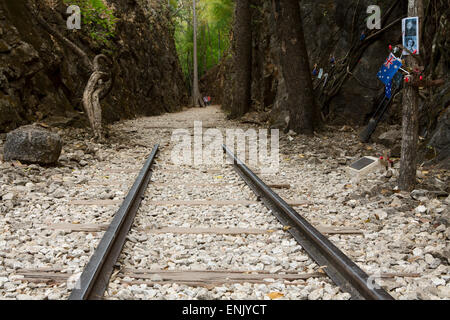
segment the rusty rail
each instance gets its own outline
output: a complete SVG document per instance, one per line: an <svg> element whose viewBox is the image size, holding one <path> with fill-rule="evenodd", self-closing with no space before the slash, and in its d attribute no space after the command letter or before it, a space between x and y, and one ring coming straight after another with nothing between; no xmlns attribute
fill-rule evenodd
<svg viewBox="0 0 450 320"><path fill-rule="evenodd" d="M283 225L291 227L288 230L309 255L342 290L351 294L353 300L395 300L383 289L378 287L370 277L339 249L305 219L290 206L258 177L223 144L223 150L233 162L234 167L237 172L249 186L261 199L264 203L273 213Z"/></svg>
<svg viewBox="0 0 450 320"><path fill-rule="evenodd" d="M108 285L114 267L125 243L127 234L132 226L134 219L151 178L151 168L159 148L159 145L155 145L148 159L145 163L134 184L130 190L122 205L115 215L112 222L100 242L95 252L86 266L68 300L101 300Z"/></svg>

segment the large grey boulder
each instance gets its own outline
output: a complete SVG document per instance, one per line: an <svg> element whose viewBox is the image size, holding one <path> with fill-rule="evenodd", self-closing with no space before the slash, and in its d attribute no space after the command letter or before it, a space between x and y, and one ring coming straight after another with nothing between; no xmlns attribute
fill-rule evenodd
<svg viewBox="0 0 450 320"><path fill-rule="evenodd" d="M33 163L45 165L56 163L61 153L62 147L62 142L60 136L43 128L30 125L32 126L23 126L7 134L7 138L4 147L4 161L18 160L25 163Z"/></svg>
<svg viewBox="0 0 450 320"><path fill-rule="evenodd" d="M402 135L402 134L401 130L397 130L393 129L386 132L382 134L378 137L378 141L384 145L388 147L390 147L394 146L399 143L401 143Z"/></svg>

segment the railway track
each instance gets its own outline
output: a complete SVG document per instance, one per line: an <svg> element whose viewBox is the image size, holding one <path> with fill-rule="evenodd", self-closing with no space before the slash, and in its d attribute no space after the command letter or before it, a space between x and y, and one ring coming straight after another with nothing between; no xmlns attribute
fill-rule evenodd
<svg viewBox="0 0 450 320"><path fill-rule="evenodd" d="M189 286L205 286L209 288L225 284L247 283L256 284L267 283L267 279L278 279L288 285L296 285L307 279L327 275L340 290L349 293L353 299L389 300L393 298L383 289L373 287L368 275L327 239L318 229L313 226L294 210L295 202L288 203L280 197L227 148L223 146L224 151L234 162L234 169L240 177L253 191L253 195L243 185L233 192L246 194L256 200L217 200L201 199L188 201L176 199L151 200L145 199L146 190L152 175L152 167L160 146L156 145L134 184L83 272L77 285L70 295L69 300L103 299L106 291L108 298L115 298L110 282L111 277L115 277L120 273L131 279L130 284L141 285L150 285L172 283ZM289 233L314 262L309 264L309 271L314 264L314 272L301 273L284 268L268 272L264 270L218 270L216 262L201 260L200 268L193 269L195 257L189 257L189 246L198 246L202 248L216 242L226 247L230 240L241 244L252 256L251 238L265 239L269 243L274 230L259 228L240 227L239 218L245 218L247 222L252 220L252 216L233 216L234 211L238 212L241 206L248 206L260 215L268 215L272 213L282 225L278 232ZM168 237L169 242L173 240L173 246L181 246L188 253L184 257L177 256L176 262L184 261L190 264L174 270L178 263L169 262L167 266L158 270L116 267L126 264L147 265L148 261L134 262L133 254L146 246L154 256L150 260L165 258L164 249L170 251L170 247L162 248L157 247L161 237ZM191 223L186 226L177 227L166 221L168 216L177 216L179 210L174 210L172 206L202 207L194 215L196 222L200 226L206 223L209 227L193 227ZM210 197L228 184L224 183L215 187L212 181L224 177L210 175L221 171L201 170L203 184L196 184L192 181L188 181L188 185L191 189L204 188L214 189ZM133 230L132 226L135 217L149 221L158 220L159 210L166 213L158 226L143 230ZM173 188L173 177L156 168L153 172L163 177L160 188ZM146 236L127 245L130 229L135 235L146 233L154 235L151 239ZM234 265L239 264L241 250L234 247L235 256L228 259L235 261ZM291 246L288 255L295 256L304 254ZM271 259L262 256L248 260L258 264L258 259ZM231 189L240 179L233 179L228 185ZM193 236L204 240L191 242L188 238ZM218 250L216 261L220 261L221 250L228 250L223 248ZM229 208L226 214L221 214L221 207ZM225 228L215 227L214 223L225 225ZM225 222L221 216L232 217ZM241 240L244 233L249 241ZM144 208L138 209L143 199ZM278 222L272 222L268 225L273 226ZM295 261L288 266L298 265ZM228 260L224 265L232 265ZM149 219L140 216L150 215ZM265 208L261 205L260 201L264 202ZM192 172L199 169L192 167ZM209 235L205 242L204 235ZM199 250L199 258L203 251Z"/></svg>
<svg viewBox="0 0 450 320"><path fill-rule="evenodd" d="M157 153L159 146L156 145L144 165L129 193L114 218L108 229L104 235L97 248L80 277L79 284L72 292L69 298L71 300L84 300L101 299L106 289L115 264L125 243L127 234L131 227L135 216L138 210L144 194L151 177L151 168Z"/></svg>

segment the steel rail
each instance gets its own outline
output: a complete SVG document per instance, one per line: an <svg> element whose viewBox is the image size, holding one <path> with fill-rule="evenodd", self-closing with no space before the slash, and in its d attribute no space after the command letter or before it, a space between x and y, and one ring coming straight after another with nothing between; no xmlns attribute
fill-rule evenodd
<svg viewBox="0 0 450 320"><path fill-rule="evenodd" d="M337 285L344 291L349 293L354 300L394 300L394 298L383 289L376 285L372 279L338 248L290 206L277 194L272 190L229 150L227 146L223 144L223 150L233 162L234 168L241 177L263 201L283 225L291 227L288 230L309 255L333 281Z"/></svg>
<svg viewBox="0 0 450 320"><path fill-rule="evenodd" d="M145 163L130 191L120 207L90 260L86 266L68 300L99 300L103 298L104 293L107 288L115 265L125 243L127 234L131 227L144 195L151 178L151 168L159 148L158 143L154 147L148 159Z"/></svg>

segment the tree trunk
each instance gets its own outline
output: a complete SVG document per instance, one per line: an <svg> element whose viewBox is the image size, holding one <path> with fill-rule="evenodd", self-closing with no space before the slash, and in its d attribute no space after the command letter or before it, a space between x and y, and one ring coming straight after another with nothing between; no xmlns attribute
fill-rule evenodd
<svg viewBox="0 0 450 320"><path fill-rule="evenodd" d="M273 0L272 5L276 21L277 33L281 48L280 61L282 72L285 80L288 96L286 103L289 111L289 120L288 129L304 134L313 134L315 128L315 124L319 121L318 112L315 102L308 55L306 48L299 2L298 0Z"/></svg>
<svg viewBox="0 0 450 320"><path fill-rule="evenodd" d="M203 24L202 29L203 47L203 64L201 76L202 74L202 76L206 73L207 69L207 49L208 51L207 44L206 26L207 25Z"/></svg>
<svg viewBox="0 0 450 320"><path fill-rule="evenodd" d="M212 53L211 36L209 24L208 21L206 25L207 27L208 39L207 56L209 59L210 53L211 51ZM208 65L207 63L206 70L208 70ZM208 64L208 59L207 61Z"/></svg>
<svg viewBox="0 0 450 320"><path fill-rule="evenodd" d="M192 71L193 73L192 64L192 55L191 51L189 51L186 53L186 57L187 73L187 79L189 92L192 92Z"/></svg>
<svg viewBox="0 0 450 320"><path fill-rule="evenodd" d="M218 31L218 57L217 64L219 64L221 57L221 37L220 28Z"/></svg>
<svg viewBox="0 0 450 320"><path fill-rule="evenodd" d="M252 39L251 18L250 1L246 0L237 0L236 5L235 24L234 28L236 52L234 57L235 77L233 94L234 96L231 108L231 118L237 118L242 116L249 111L251 100L251 80L252 58Z"/></svg>
<svg viewBox="0 0 450 320"><path fill-rule="evenodd" d="M197 44L197 23L196 4L196 0L193 0L193 52L194 67L193 74L194 72L193 87L193 91L192 95L193 99L193 104L196 108L200 105L204 107L205 106L203 100L200 95L199 89L198 74L198 67Z"/></svg>
<svg viewBox="0 0 450 320"><path fill-rule="evenodd" d="M402 130L402 138L401 157L399 181L399 188L404 191L411 191L414 189L416 182L417 158L418 124L418 110L419 96L418 87L411 85L415 79L412 79L405 87L403 95L403 107ZM419 30L422 30L423 8L423 4L422 0L410 0L408 3L408 17L419 16ZM416 62L414 58L409 55L405 58L407 66L414 68ZM419 40L419 46L422 41Z"/></svg>

